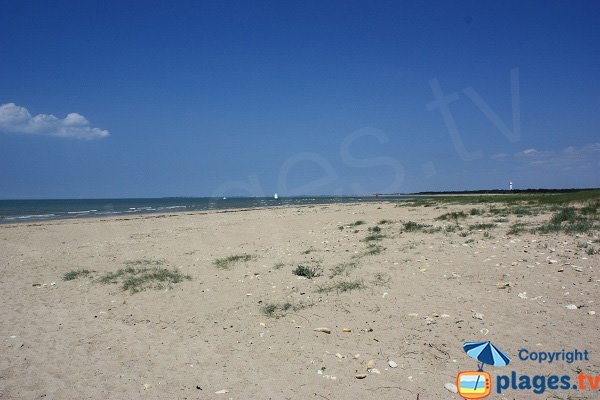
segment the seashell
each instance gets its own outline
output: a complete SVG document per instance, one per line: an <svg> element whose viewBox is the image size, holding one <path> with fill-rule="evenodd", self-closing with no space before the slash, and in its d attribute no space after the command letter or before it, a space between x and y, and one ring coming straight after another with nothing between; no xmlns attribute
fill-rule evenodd
<svg viewBox="0 0 600 400"><path fill-rule="evenodd" d="M321 332L329 334L331 333L331 329L324 327L317 327L319 328L315 328L314 331Z"/></svg>
<svg viewBox="0 0 600 400"><path fill-rule="evenodd" d="M358 374L354 376L356 377L354 378L359 379L365 379L367 376L367 374Z"/></svg>

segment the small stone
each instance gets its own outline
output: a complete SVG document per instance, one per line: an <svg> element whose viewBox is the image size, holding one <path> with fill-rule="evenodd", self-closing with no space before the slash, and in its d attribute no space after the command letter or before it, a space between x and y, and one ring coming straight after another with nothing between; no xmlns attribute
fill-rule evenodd
<svg viewBox="0 0 600 400"><path fill-rule="evenodd" d="M443 385L447 390L453 393L458 393L458 389L457 389L456 385L455 385L451 383L447 383Z"/></svg>
<svg viewBox="0 0 600 400"><path fill-rule="evenodd" d="M573 269L578 272L583 272L583 268L582 267L574 266L573 265Z"/></svg>
<svg viewBox="0 0 600 400"><path fill-rule="evenodd" d="M334 354L336 355L336 357L341 359L345 357L341 354L339 353Z"/></svg>
<svg viewBox="0 0 600 400"><path fill-rule="evenodd" d="M229 393L229 390L227 389L221 389L223 390L216 391L215 394L224 394Z"/></svg>
<svg viewBox="0 0 600 400"><path fill-rule="evenodd" d="M521 293L520 294L519 292L518 297L524 299L528 299L527 294L527 292L523 292Z"/></svg>
<svg viewBox="0 0 600 400"><path fill-rule="evenodd" d="M354 378L359 379L365 379L367 376L367 374L358 374L354 376L356 377Z"/></svg>
<svg viewBox="0 0 600 400"><path fill-rule="evenodd" d="M331 329L324 327L318 327L320 328L315 328L314 331L321 332L329 334L331 333Z"/></svg>
<svg viewBox="0 0 600 400"><path fill-rule="evenodd" d="M381 374L381 372L376 368L372 368L368 370L370 371L369 372L372 374Z"/></svg>
<svg viewBox="0 0 600 400"><path fill-rule="evenodd" d="M575 310L579 308L574 304L570 304L566 306L565 307L570 310Z"/></svg>
<svg viewBox="0 0 600 400"><path fill-rule="evenodd" d="M484 316L484 314L476 312L471 316L475 319L482 320L483 320Z"/></svg>
<svg viewBox="0 0 600 400"><path fill-rule="evenodd" d="M342 332L348 333L352 332L352 328L346 327L344 328L342 328Z"/></svg>
<svg viewBox="0 0 600 400"><path fill-rule="evenodd" d="M564 272L564 267L563 269L562 267L558 269L558 272Z"/></svg>
<svg viewBox="0 0 600 400"><path fill-rule="evenodd" d="M388 363L388 365L392 368L397 368L398 364L394 361L393 360L389 360Z"/></svg>
<svg viewBox="0 0 600 400"><path fill-rule="evenodd" d="M550 264L556 264L557 262L557 260L551 259L549 259L548 262Z"/></svg>
<svg viewBox="0 0 600 400"><path fill-rule="evenodd" d="M144 390L148 390L153 386L150 384L146 383L143 385L144 389Z"/></svg>
<svg viewBox="0 0 600 400"><path fill-rule="evenodd" d="M376 364L375 360L372 359L367 362L367 368L370 369L375 368Z"/></svg>
<svg viewBox="0 0 600 400"><path fill-rule="evenodd" d="M354 357L356 359L358 359L360 356L360 354L355 354Z"/></svg>
<svg viewBox="0 0 600 400"><path fill-rule="evenodd" d="M594 315L597 313L594 311L589 311L588 314L590 315Z"/></svg>

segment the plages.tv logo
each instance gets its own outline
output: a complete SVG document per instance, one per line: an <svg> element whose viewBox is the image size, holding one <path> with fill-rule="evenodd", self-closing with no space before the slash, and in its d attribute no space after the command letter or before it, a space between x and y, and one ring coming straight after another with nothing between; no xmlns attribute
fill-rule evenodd
<svg viewBox="0 0 600 400"><path fill-rule="evenodd" d="M478 367L477 371L461 371L457 376L457 384L458 394L465 399L470 400L480 399L490 396L492 385L492 378L488 372L483 371L484 364L495 366L505 366L510 363L510 359L505 353L488 341L484 342L468 342L464 343L463 348L467 354L478 361Z"/></svg>

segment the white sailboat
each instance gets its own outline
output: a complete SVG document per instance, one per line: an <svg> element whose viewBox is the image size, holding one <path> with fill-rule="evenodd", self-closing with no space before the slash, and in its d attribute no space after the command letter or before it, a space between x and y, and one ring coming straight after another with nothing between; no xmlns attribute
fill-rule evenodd
<svg viewBox="0 0 600 400"><path fill-rule="evenodd" d="M278 198L279 198L277 193L275 193L273 197L276 201Z"/></svg>

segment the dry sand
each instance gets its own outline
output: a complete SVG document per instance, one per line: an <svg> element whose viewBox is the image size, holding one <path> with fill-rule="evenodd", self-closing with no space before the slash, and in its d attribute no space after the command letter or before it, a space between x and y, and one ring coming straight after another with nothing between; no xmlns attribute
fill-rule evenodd
<svg viewBox="0 0 600 400"><path fill-rule="evenodd" d="M237 212L154 215L132 218L86 219L0 226L0 318L0 399L250 399L425 399L460 398L443 387L454 380L458 371L474 369L477 363L461 350L464 341L490 340L514 358L508 368L487 368L491 373L548 374L570 375L574 381L579 370L600 376L599 318L599 294L598 255L589 255L578 245L591 239L560 234L506 236L510 223L500 223L487 238L481 230L464 237L456 233L402 232L402 220L445 226L452 223L433 219L444 212L471 208L467 206L450 206L446 209L398 207L386 202L369 204L335 205L255 210ZM131 294L117 285L103 284L85 277L63 282L63 273L82 268L94 271L95 278L138 260L165 260L167 268L177 268L193 278L168 288ZM589 350L590 361L542 363L518 360L517 353L522 347L532 351ZM381 254L363 256L367 243L361 241L381 218L394 221L380 226L388 237L376 243L386 248ZM593 398L598 392L548 391L540 397L528 392L506 391L505 398ZM285 303L313 305L278 318L266 316L260 309L268 303ZM336 282L362 280L367 288L344 292L317 293L317 289ZM230 270L219 270L213 263L217 258L246 253L256 258L233 265ZM310 280L291 274L296 265L322 265L324 275ZM330 279L334 267L354 260L358 267ZM490 217L472 216L465 223L490 222ZM338 229L357 220L367 221L365 225ZM381 374L366 371L370 359ZM318 327L329 327L332 334L313 331ZM398 368L389 368L387 360L396 361ZM518 219L548 219L542 216ZM580 308L566 309L570 303ZM365 380L354 376L365 373Z"/></svg>

